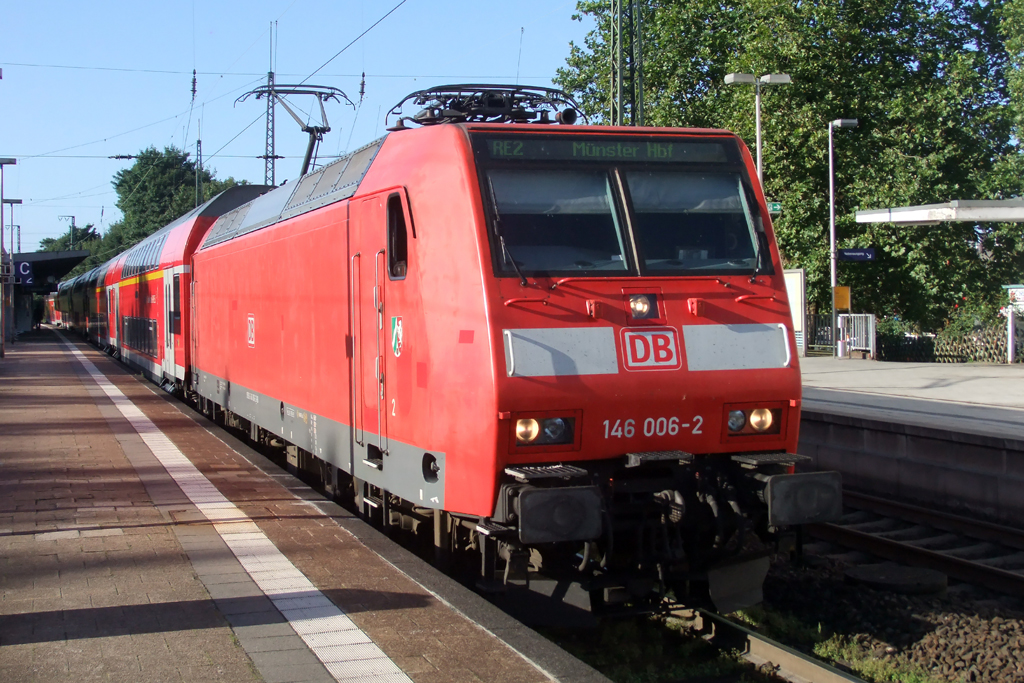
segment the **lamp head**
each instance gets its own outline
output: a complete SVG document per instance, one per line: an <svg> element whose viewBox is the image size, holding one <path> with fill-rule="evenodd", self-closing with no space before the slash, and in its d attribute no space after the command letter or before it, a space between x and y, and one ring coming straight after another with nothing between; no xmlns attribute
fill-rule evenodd
<svg viewBox="0 0 1024 683"><path fill-rule="evenodd" d="M836 119L829 123L834 128L853 128L857 127L858 123L858 119Z"/></svg>
<svg viewBox="0 0 1024 683"><path fill-rule="evenodd" d="M734 72L726 75L724 79L725 84L754 84L756 80L754 74Z"/></svg>
<svg viewBox="0 0 1024 683"><path fill-rule="evenodd" d="M775 85L788 84L792 83L790 75L783 73L776 73L774 74L765 74L760 77L759 81L764 84L770 84Z"/></svg>

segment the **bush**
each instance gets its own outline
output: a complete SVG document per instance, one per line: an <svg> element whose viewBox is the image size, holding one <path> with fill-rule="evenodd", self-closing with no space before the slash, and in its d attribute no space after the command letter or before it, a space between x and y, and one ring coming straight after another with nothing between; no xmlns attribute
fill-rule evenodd
<svg viewBox="0 0 1024 683"><path fill-rule="evenodd" d="M908 322L896 316L882 318L876 322L876 354L878 360L894 362L935 362L935 341L933 337L918 334L917 328Z"/></svg>

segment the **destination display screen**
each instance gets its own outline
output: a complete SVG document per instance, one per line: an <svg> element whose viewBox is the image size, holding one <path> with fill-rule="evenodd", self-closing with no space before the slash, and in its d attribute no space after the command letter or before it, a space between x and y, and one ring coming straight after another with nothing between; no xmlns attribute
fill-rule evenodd
<svg viewBox="0 0 1024 683"><path fill-rule="evenodd" d="M566 135L548 137L520 135L514 136L488 136L479 137L477 142L490 160L613 162L664 163L712 163L721 164L739 160L735 143L731 140L717 140L697 141L659 137L622 137Z"/></svg>

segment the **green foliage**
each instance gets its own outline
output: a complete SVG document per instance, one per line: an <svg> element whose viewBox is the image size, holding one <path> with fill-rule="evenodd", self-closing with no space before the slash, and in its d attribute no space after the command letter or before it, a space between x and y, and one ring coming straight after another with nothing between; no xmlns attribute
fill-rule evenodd
<svg viewBox="0 0 1024 683"><path fill-rule="evenodd" d="M980 299L963 301L956 306L940 331L939 336L953 336L972 333L996 325L1005 326L1005 319L999 316L1000 305L997 301Z"/></svg>
<svg viewBox="0 0 1024 683"><path fill-rule="evenodd" d="M901 337L907 334L914 334L919 332L915 325L903 319L893 316L885 316L880 318L876 319L876 334L880 337Z"/></svg>
<svg viewBox="0 0 1024 683"><path fill-rule="evenodd" d="M91 255L68 274L67 278L75 277L105 262L196 207L196 164L183 152L173 147L165 148L162 152L150 147L140 152L132 166L116 173L112 183L118 195L117 207L122 211L123 219L111 225L101 238L91 225L76 231L74 248L90 250ZM200 201L204 202L238 183L232 178L217 180L210 169L204 168L200 174L203 192ZM39 246L44 250L55 251L70 248L70 232L65 237L44 239Z"/></svg>
<svg viewBox="0 0 1024 683"><path fill-rule="evenodd" d="M1024 273L1024 235L1019 226L944 223L934 227L855 223L853 213L858 209L1016 196L1022 192L1024 161L1013 134L1024 120L1024 8L1024 0L968 0L952 3L935 0L826 0L814 3L779 3L772 0L651 0L644 11L645 120L649 125L727 128L754 143L753 87L723 84L727 72L789 73L792 85L762 87L762 152L766 195L785 208L773 224L788 267L806 268L809 303L828 306L828 120L858 117L859 128L834 131L838 248L875 246L878 259L872 263L839 263L839 282L852 286L855 309L910 320L927 330L938 329L950 309L965 296L989 296ZM608 114L610 4L605 0L580 0L577 12L594 17L598 24L581 45L574 45L556 81L577 95L586 111Z"/></svg>
<svg viewBox="0 0 1024 683"><path fill-rule="evenodd" d="M860 644L840 635L836 635L814 646L814 653L825 660L835 662L840 661L848 663L857 675L867 681L878 683L942 683L945 679L941 677L933 676L919 666L902 656L880 658Z"/></svg>
<svg viewBox="0 0 1024 683"><path fill-rule="evenodd" d="M794 615L775 611L759 605L740 612L735 615L737 619L765 636L784 643L812 650L817 657L833 664L841 662L850 665L857 675L868 681L910 683L938 683L939 679L932 677L919 666L901 655L881 659L859 643L845 636L831 633L820 624L814 625L806 624Z"/></svg>
<svg viewBox="0 0 1024 683"><path fill-rule="evenodd" d="M767 682L770 678L753 670L736 651L722 652L693 632L682 621L673 618L649 617L602 620L596 630L546 630L544 635L572 654L595 668L616 683L665 683L691 679L704 680L726 677L732 680Z"/></svg>
<svg viewBox="0 0 1024 683"><path fill-rule="evenodd" d="M84 249L89 249L97 244L102 238L93 224L89 224L84 227L76 227L73 237L70 227L67 234L56 238L45 238L40 241L39 250L51 252Z"/></svg>

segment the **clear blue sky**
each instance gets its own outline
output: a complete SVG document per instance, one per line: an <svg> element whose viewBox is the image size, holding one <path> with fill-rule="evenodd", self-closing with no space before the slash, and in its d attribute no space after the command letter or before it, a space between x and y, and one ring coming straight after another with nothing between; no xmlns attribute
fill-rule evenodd
<svg viewBox="0 0 1024 683"><path fill-rule="evenodd" d="M14 208L14 223L21 226L23 251L34 251L40 239L66 233L69 223L60 215L74 215L78 226L94 223L103 231L120 217L111 183L114 174L134 162L108 159L113 154L133 154L149 146L175 146L194 153L200 120L204 161L218 176L263 183L265 138L264 100L235 103L237 96L265 82L270 60L270 22L278 21L276 68L278 83L298 83L396 5L400 0L284 0L149 2L83 2L38 0L6 4L0 44L0 157L17 157L18 165L5 167L4 197L24 200ZM340 88L357 101L361 71L366 71L366 96L357 117L351 107L330 102L327 113L331 128L320 148L321 158L359 147L384 132L384 114L408 92L449 82L515 82L549 86L557 68L564 65L571 40L580 45L592 22L573 22L575 0L536 0L465 2L409 0L308 82ZM277 182L297 177L308 138L279 106L277 110L277 153L288 157L277 162ZM190 114L192 69L199 71L196 100ZM310 112L311 98L295 98L294 103Z"/></svg>

